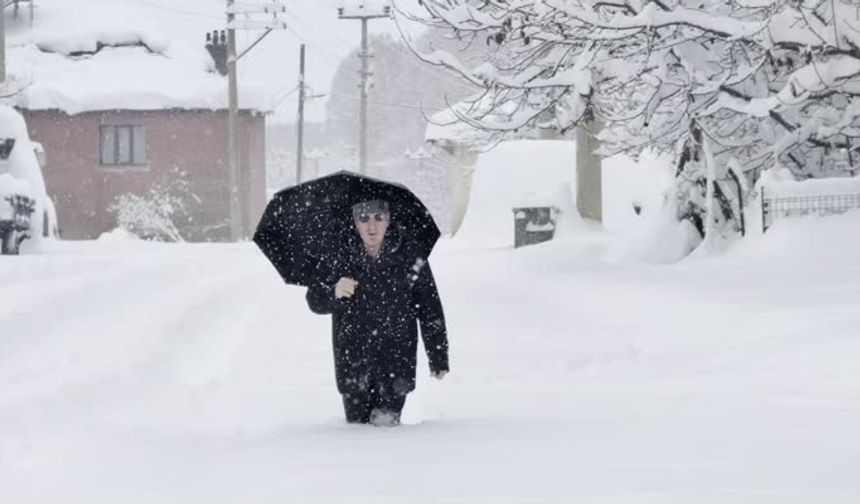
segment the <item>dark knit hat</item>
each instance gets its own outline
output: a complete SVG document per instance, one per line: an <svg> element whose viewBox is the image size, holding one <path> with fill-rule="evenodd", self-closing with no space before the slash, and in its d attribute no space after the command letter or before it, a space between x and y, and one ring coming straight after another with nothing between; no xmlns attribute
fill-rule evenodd
<svg viewBox="0 0 860 504"><path fill-rule="evenodd" d="M369 200L353 205L352 210L354 220L359 220L360 217L364 215L371 216L369 215L380 214L390 215L388 202L382 200Z"/></svg>

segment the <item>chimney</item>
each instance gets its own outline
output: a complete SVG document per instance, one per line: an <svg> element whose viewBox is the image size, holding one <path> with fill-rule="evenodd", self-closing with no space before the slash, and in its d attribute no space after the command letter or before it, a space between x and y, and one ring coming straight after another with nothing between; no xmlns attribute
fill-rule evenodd
<svg viewBox="0 0 860 504"><path fill-rule="evenodd" d="M206 47L215 64L216 69L221 76L226 76L228 72L227 59L227 54L226 33L222 30L221 32L215 31L206 34Z"/></svg>

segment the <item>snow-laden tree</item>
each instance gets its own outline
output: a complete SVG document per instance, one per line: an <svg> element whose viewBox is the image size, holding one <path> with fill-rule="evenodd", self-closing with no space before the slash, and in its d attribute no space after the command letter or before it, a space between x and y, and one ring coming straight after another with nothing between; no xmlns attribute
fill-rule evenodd
<svg viewBox="0 0 860 504"><path fill-rule="evenodd" d="M564 133L593 114L606 127L599 133L604 153L624 152L636 156L646 148L672 152L677 160L675 200L678 217L694 223L702 235L713 229L724 232L741 227L741 207L762 170L777 165L785 166L798 177L816 177L852 173L860 167L860 100L860 2L849 0L417 0L424 12L418 16L400 0L400 14L453 34L466 44L481 44L494 49L487 61L477 67L464 64L450 51L424 51L423 60L449 68L485 91L469 106L456 108L462 120L495 136L509 136L536 127L552 127Z"/></svg>

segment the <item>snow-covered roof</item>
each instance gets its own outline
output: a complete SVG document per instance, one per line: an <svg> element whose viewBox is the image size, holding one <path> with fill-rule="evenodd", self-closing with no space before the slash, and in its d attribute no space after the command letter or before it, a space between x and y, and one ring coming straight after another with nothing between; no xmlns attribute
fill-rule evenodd
<svg viewBox="0 0 860 504"><path fill-rule="evenodd" d="M32 28L26 14L15 21L7 14L9 37L7 44L7 62L12 80L24 90L13 98L13 105L31 109L59 109L72 114L86 111L120 109L146 110L170 108L193 109L224 109L228 103L227 80L216 72L212 59L205 47L206 30L198 32L196 41L168 36L162 26L165 15L163 9L152 9L150 3L137 0L88 0L84 2L71 2L67 0L40 0ZM254 83L243 80L240 95L240 108L262 111L270 110L272 105ZM212 15L211 29L223 28L226 20Z"/></svg>

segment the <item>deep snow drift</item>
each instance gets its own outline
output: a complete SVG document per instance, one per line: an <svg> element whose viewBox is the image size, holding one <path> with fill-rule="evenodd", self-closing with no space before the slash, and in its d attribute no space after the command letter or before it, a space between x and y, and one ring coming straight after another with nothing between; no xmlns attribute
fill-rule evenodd
<svg viewBox="0 0 860 504"><path fill-rule="evenodd" d="M0 502L136 502L599 503L856 503L860 498L856 469L860 463L860 375L858 371L860 312L860 242L846 231L860 225L857 214L821 220L778 221L765 237L748 240L723 257L662 266L613 259L614 235L584 230L532 249L472 249L443 241L432 259L450 327L452 374L442 382L430 382L423 362L417 391L408 398L404 427L387 429L343 425L332 376L328 319L308 313L301 289L284 286L253 245L158 245L120 239L43 245L38 254L0 259Z"/></svg>

